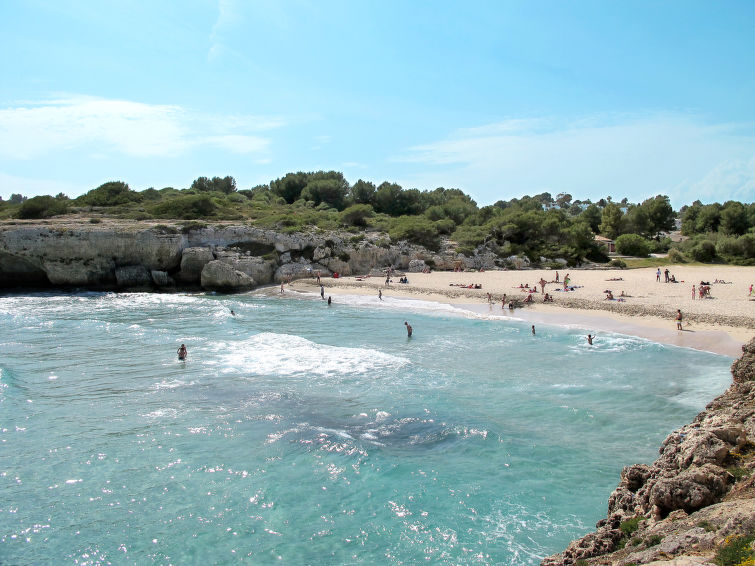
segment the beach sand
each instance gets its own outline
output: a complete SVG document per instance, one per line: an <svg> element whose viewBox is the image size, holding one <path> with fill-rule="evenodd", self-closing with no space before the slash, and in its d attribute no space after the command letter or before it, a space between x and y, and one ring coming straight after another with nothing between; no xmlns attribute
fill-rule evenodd
<svg viewBox="0 0 755 566"><path fill-rule="evenodd" d="M378 304L378 289L387 298L416 298L456 305L481 314L508 316L537 323L573 326L592 333L607 331L643 337L658 342L708 351L734 357L741 355L741 346L755 336L755 299L755 295L748 296L750 285L755 283L755 267L673 265L668 268L679 283L665 283L663 272L660 283L656 281L656 268L621 270L559 270L560 283L555 283L556 270L408 273L409 284L398 283L400 274L393 275L393 283L385 286L385 277L369 277L359 281L357 277L321 278L327 295L347 294L372 295ZM537 293L533 293L533 302L513 311L501 308L502 295L521 303L530 294L518 286L526 283L531 289L541 278L547 281L545 292L553 296L553 303L544 303L539 284ZM313 278L293 281L290 288L302 291L319 293L319 286ZM692 287L702 281L710 282L711 298L702 299L692 298ZM676 330L676 309L681 309L684 319L682 332ZM573 291L563 292L563 278L568 274ZM623 300L606 301L605 290L611 290L617 300L624 291ZM455 284L466 285L480 284L480 289L460 288ZM488 293L492 294L492 304L488 304ZM714 283L717 279L727 283Z"/></svg>

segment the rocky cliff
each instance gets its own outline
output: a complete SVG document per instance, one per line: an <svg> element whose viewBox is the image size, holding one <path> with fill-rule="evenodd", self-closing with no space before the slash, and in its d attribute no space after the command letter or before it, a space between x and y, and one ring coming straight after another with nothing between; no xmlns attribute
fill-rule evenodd
<svg viewBox="0 0 755 566"><path fill-rule="evenodd" d="M288 279L310 276L318 270L324 277L336 272L347 275L393 266L399 269L419 271L428 265L442 269L452 269L458 260L466 267L476 267L480 261L491 268L493 258L466 258L448 250L437 254L405 242L389 245L384 234L327 233L320 231L290 234L253 227L219 223L213 226L181 225L109 221L101 223L76 222L69 219L28 223L5 223L0 226L0 287L34 287L67 286L114 289L182 287L227 290L243 290Z"/></svg>
<svg viewBox="0 0 755 566"><path fill-rule="evenodd" d="M564 552L545 558L542 566L571 565L610 565L628 566L632 564L675 565L712 564L717 552L740 541L750 545L749 537L755 534L755 432L755 339L743 347L743 356L732 365L733 384L726 392L712 402L692 422L667 437L660 448L660 457L651 465L632 465L622 471L620 484L609 498L607 517L597 524L597 530L570 544Z"/></svg>

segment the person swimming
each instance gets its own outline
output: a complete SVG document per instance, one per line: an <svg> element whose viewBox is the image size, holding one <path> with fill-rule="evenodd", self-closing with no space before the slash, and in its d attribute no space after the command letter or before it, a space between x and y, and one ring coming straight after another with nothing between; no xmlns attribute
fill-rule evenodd
<svg viewBox="0 0 755 566"><path fill-rule="evenodd" d="M179 361L180 360L185 360L187 356L187 349L185 345L186 344L181 344L177 351Z"/></svg>

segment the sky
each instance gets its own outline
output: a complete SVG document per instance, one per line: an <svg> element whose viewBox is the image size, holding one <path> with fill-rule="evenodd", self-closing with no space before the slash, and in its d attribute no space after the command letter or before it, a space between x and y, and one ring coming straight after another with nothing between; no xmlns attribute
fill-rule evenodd
<svg viewBox="0 0 755 566"><path fill-rule="evenodd" d="M633 203L664 193L676 208L698 199L704 202L755 201L755 7L753 0L558 1L342 0L0 0L0 197L64 193L73 198L112 179L127 182L132 189L187 187L199 176L233 176L243 190L296 171L337 170L349 181L395 182L407 189L460 188L481 206L525 195L570 193L574 199L627 198Z"/></svg>

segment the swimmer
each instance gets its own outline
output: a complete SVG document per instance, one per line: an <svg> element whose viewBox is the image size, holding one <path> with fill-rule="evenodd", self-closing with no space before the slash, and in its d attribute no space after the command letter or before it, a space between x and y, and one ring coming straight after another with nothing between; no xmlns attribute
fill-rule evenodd
<svg viewBox="0 0 755 566"><path fill-rule="evenodd" d="M590 334L587 335L587 340L589 345L593 345L593 338L595 337Z"/></svg>
<svg viewBox="0 0 755 566"><path fill-rule="evenodd" d="M327 302L328 306L330 306L332 301L331 300L331 296L328 296Z"/></svg>
<svg viewBox="0 0 755 566"><path fill-rule="evenodd" d="M181 344L177 351L179 361L180 360L185 360L187 356L187 349L185 345L186 344Z"/></svg>
<svg viewBox="0 0 755 566"><path fill-rule="evenodd" d="M234 310L231 309L230 314L233 316L235 316L235 314Z"/></svg>
<svg viewBox="0 0 755 566"><path fill-rule="evenodd" d="M406 327L408 337L411 338L412 336L413 330L411 325L406 321L404 323Z"/></svg>
<svg viewBox="0 0 755 566"><path fill-rule="evenodd" d="M533 324L531 327L531 332L533 336L536 334L535 327Z"/></svg>

